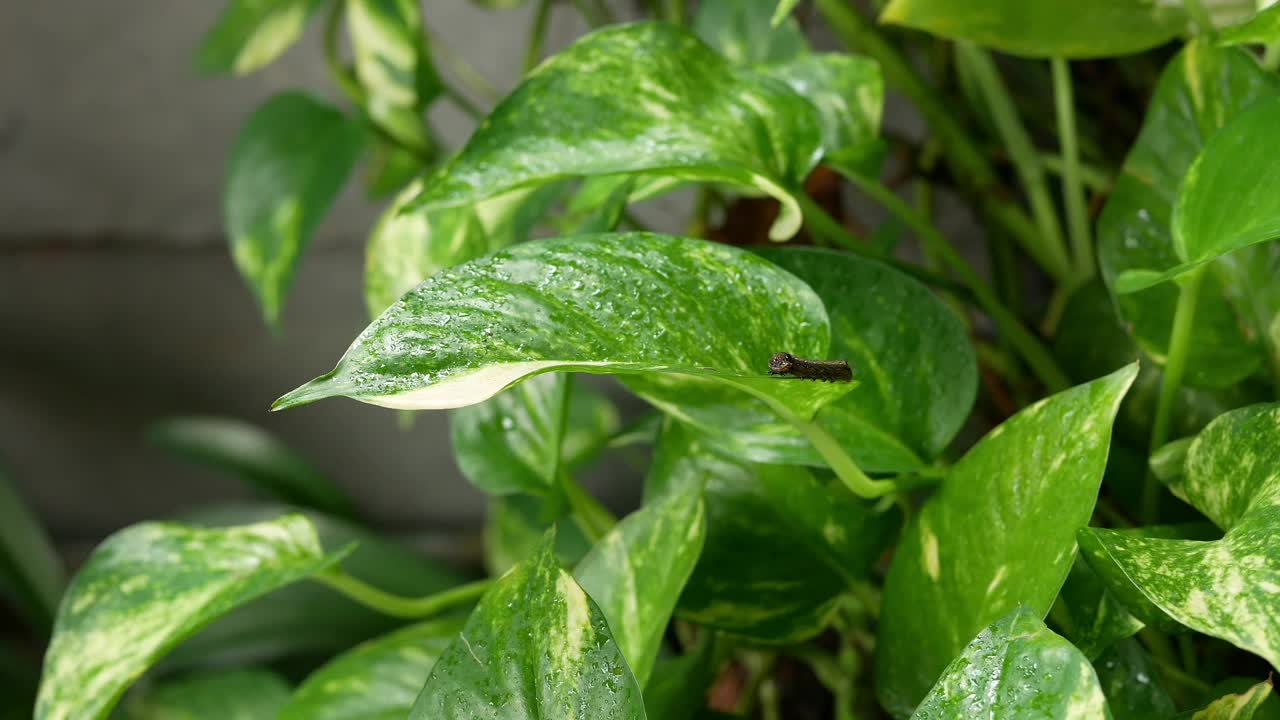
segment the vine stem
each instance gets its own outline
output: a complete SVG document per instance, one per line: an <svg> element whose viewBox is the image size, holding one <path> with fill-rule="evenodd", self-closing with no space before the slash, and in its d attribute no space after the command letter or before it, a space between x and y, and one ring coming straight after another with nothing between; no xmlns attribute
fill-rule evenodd
<svg viewBox="0 0 1280 720"><path fill-rule="evenodd" d="M524 70L526 74L534 68L540 62L546 33L547 32L552 4L552 0L539 0L535 13L534 20L532 24L524 62Z"/></svg>
<svg viewBox="0 0 1280 720"><path fill-rule="evenodd" d="M1216 34L1216 28L1213 23L1212 18L1200 0L1184 0L1184 5L1188 14L1196 24L1201 32L1207 35L1211 35Z"/></svg>
<svg viewBox="0 0 1280 720"><path fill-rule="evenodd" d="M1010 345L1026 362L1051 392L1058 392L1070 386L1070 381L1038 338L1027 329L1010 310L1001 303L991 288L937 230L908 204L881 183L849 171L837 168L842 175L908 225L973 293L979 305L992 319L1000 332Z"/></svg>
<svg viewBox="0 0 1280 720"><path fill-rule="evenodd" d="M1018 115L1011 96L989 53L969 42L956 43L957 58L970 69L1002 140L1006 147L1028 198L1040 241L1026 248L1060 283L1071 276L1070 262L1062 232L1040 159L1028 132Z"/></svg>
<svg viewBox="0 0 1280 720"><path fill-rule="evenodd" d="M470 604L479 599L493 583L493 579L484 579L465 584L423 597L410 598L388 593L348 574L340 568L335 567L322 571L310 579L325 585L365 606L389 616L411 619L423 619L459 607Z"/></svg>
<svg viewBox="0 0 1280 720"><path fill-rule="evenodd" d="M1094 272L1094 256L1082 174L1080 165L1078 139L1072 81L1068 62L1060 57L1055 57L1051 61L1059 141L1063 161L1062 174L1062 191L1067 214L1068 230L1076 266L1077 283L1092 276Z"/></svg>
<svg viewBox="0 0 1280 720"><path fill-rule="evenodd" d="M1204 279L1205 265L1191 271L1181 283L1172 326L1167 357L1148 452L1154 452L1168 442L1172 412L1185 371L1200 290ZM1153 524L1157 521L1159 496L1159 482L1149 470L1146 475L1142 498L1143 521L1147 524Z"/></svg>

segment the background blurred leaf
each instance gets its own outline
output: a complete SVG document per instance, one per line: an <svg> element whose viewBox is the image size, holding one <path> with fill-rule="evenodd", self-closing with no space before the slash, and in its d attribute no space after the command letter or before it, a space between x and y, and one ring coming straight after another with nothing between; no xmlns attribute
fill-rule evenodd
<svg viewBox="0 0 1280 720"><path fill-rule="evenodd" d="M66 581L66 571L62 561L46 532L6 475L4 468L0 466L0 593L19 611L38 633L45 633L51 628Z"/></svg>
<svg viewBox="0 0 1280 720"><path fill-rule="evenodd" d="M275 720L289 699L292 690L286 681L274 673L259 669L238 669L192 676L168 682L154 688L149 688L145 695L126 704L126 717L130 720Z"/></svg>
<svg viewBox="0 0 1280 720"><path fill-rule="evenodd" d="M795 5L791 1L780 3L769 0L701 0L691 26L694 33L732 63L743 65L784 62L809 52L809 45L796 20L786 17L786 5ZM783 18L774 24L775 13Z"/></svg>
<svg viewBox="0 0 1280 720"><path fill-rule="evenodd" d="M239 75L248 74L272 62L300 38L311 15L325 0L230 0L218 21L203 38L196 57L197 68L205 72L233 72Z"/></svg>

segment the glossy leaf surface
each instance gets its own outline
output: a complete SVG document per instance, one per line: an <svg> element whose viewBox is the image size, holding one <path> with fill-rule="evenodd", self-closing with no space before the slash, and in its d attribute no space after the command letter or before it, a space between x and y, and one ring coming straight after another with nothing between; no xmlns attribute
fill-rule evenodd
<svg viewBox="0 0 1280 720"><path fill-rule="evenodd" d="M1100 720L1107 717L1106 702L1095 671L1083 654L1068 642L1048 629L1034 610L1018 609L1006 615L981 631L947 667L942 676L912 716L913 720L964 718L968 720L1002 720L1009 717L1024 720L1054 720L1068 718Z"/></svg>
<svg viewBox="0 0 1280 720"><path fill-rule="evenodd" d="M560 566L553 551L553 531L545 536L534 555L507 574L485 595L459 635L438 660L409 716L413 720L548 720L575 717L608 720L642 720L646 717L639 685L631 673L599 607Z"/></svg>
<svg viewBox="0 0 1280 720"><path fill-rule="evenodd" d="M899 543L886 583L876 651L877 691L882 703L893 712L906 713L918 703L944 667L984 626L1019 606L1043 616L1050 608L1070 570L1076 550L1075 532L1087 525L1092 513L1108 455L1112 424L1119 405L1138 371L1132 364L1116 373L1038 401L993 430L952 467L939 492L927 502Z"/></svg>
<svg viewBox="0 0 1280 720"><path fill-rule="evenodd" d="M408 714L433 666L462 628L462 617L418 623L366 642L338 656L308 676L280 712L278 720L403 720Z"/></svg>
<svg viewBox="0 0 1280 720"><path fill-rule="evenodd" d="M344 183L364 144L364 129L358 121L301 92L287 92L274 96L257 109L243 124L229 158L224 197L224 222L230 241L233 259L257 298L269 324L276 325L304 248Z"/></svg>
<svg viewBox="0 0 1280 720"><path fill-rule="evenodd" d="M219 470L248 483L256 489L280 501L323 511L338 516L351 517L354 511L351 499L332 481L296 452L258 426L228 418L190 416L170 418L153 424L148 428L147 437L151 444L178 458Z"/></svg>
<svg viewBox="0 0 1280 720"><path fill-rule="evenodd" d="M423 208L473 203L513 189L565 177L641 172L730 185L775 196L784 207L770 234L777 241L791 237L799 228L800 214L794 194L817 161L821 150L821 130L811 104L781 83L730 64L687 30L659 22L609 27L586 36L540 66L491 113L457 156L431 176L413 206Z"/></svg>
<svg viewBox="0 0 1280 720"><path fill-rule="evenodd" d="M301 515L286 515L274 521L230 528L210 530L165 523L145 523L122 530L103 542L79 571L63 599L46 659L36 713L40 720L62 719L89 720L106 716L122 692L157 659L192 632L230 610L257 597L308 576L336 562L341 555L325 555L313 525Z"/></svg>

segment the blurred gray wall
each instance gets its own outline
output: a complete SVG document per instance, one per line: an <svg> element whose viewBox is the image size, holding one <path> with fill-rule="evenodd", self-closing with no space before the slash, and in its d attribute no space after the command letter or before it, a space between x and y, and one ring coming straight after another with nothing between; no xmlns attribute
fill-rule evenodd
<svg viewBox="0 0 1280 720"><path fill-rule="evenodd" d="M247 497L237 483L169 459L144 445L142 430L151 421L173 413L226 415L257 423L277 433L346 487L370 516L389 529L403 532L474 527L481 518L483 498L460 478L451 458L444 413L427 414L408 432L399 431L396 414L341 399L273 416L266 408L277 395L328 369L366 322L362 286L363 244L378 207L364 198L358 177L328 217L302 264L279 337L270 336L228 255L221 229L220 191L226 154L241 121L272 92L301 86L332 97L322 61L318 23L280 62L248 78L200 77L192 69L192 51L222 8L222 2L48 0L0 3L0 460L58 539L70 543L91 542L124 525L214 500ZM426 21L485 74L506 89L512 85L522 65L529 9L486 13L465 0L431 0ZM586 30L575 14L562 8L553 16L548 48L559 47ZM467 138L468 124L458 112L442 107L431 118L454 145ZM593 483L606 498L625 503L631 485L606 475Z"/></svg>

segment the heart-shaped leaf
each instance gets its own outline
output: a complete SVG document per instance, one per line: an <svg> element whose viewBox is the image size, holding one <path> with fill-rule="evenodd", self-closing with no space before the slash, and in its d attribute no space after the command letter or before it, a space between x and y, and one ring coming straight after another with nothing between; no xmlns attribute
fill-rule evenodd
<svg viewBox="0 0 1280 720"><path fill-rule="evenodd" d="M1175 247L1172 225L1174 204L1190 167L1213 134L1257 102L1280 96L1280 78L1265 72L1252 55L1239 49L1218 49L1202 41L1192 42L1168 64L1156 88L1141 134L1131 150L1099 221L1099 256L1103 277L1115 293L1122 273L1140 271L1159 274L1182 263ZM1238 309L1250 305L1233 303L1226 290L1239 282L1229 275L1219 276L1220 260L1206 277L1200 293L1187 363L1186 382L1197 387L1220 388L1235 384L1258 369L1261 358L1257 341L1263 329L1244 330L1255 323ZM1178 293L1177 286L1165 283L1134 293L1115 296L1122 318L1144 352L1161 363L1166 355Z"/></svg>
<svg viewBox="0 0 1280 720"><path fill-rule="evenodd" d="M707 535L702 554L680 600L678 615L691 621L764 642L794 642L816 635L825 627L839 597L854 580L866 577L900 524L900 516L892 512L878 513L837 483L820 484L808 470L795 466L752 465L715 453L705 441L679 423L668 423L664 429L646 483L647 498L705 480Z"/></svg>
<svg viewBox="0 0 1280 720"><path fill-rule="evenodd" d="M1264 704L1272 694L1271 682L1261 682L1241 693L1229 694L1217 699L1202 709L1177 716L1179 720L1253 720Z"/></svg>
<svg viewBox="0 0 1280 720"><path fill-rule="evenodd" d="M45 530L5 474L4 469L0 467L0 597L7 599L41 632L47 631L52 624L66 581L66 571L62 561Z"/></svg>
<svg viewBox="0 0 1280 720"><path fill-rule="evenodd" d="M1039 0L1029 3L1018 0L988 0L979 6L960 0L891 0L881 15L881 22L907 26L956 40L967 41L1011 54L1032 57L1095 58L1129 54L1155 47L1182 33L1189 22L1180 5L1139 0Z"/></svg>
<svg viewBox="0 0 1280 720"><path fill-rule="evenodd" d="M455 459L462 473L472 484L490 494L523 493L542 496L559 496L559 479L555 475L558 469L570 469L601 446L620 426L619 414L609 400L584 383L577 383L569 390L570 375L550 373L534 377L484 402L453 411L450 415L451 440ZM570 391L567 422L561 422L563 394ZM562 443L558 438L562 426L565 432Z"/></svg>
<svg viewBox="0 0 1280 720"><path fill-rule="evenodd" d="M732 63L743 65L778 63L789 61L809 51L809 44L797 22L788 18L773 22L775 12L784 13L781 4L767 0L703 0L699 5L691 27L698 36Z"/></svg>
<svg viewBox="0 0 1280 720"><path fill-rule="evenodd" d="M1268 44L1280 41L1280 5L1274 5L1262 10L1246 22L1224 29L1219 36L1219 44L1225 46L1256 43L1263 44Z"/></svg>
<svg viewBox="0 0 1280 720"><path fill-rule="evenodd" d="M257 0L230 0L222 15L202 40L196 59L199 69L206 72L233 72L241 75L250 73L272 62L300 38L311 14L322 4L322 0L288 0L268 2Z"/></svg>
<svg viewBox="0 0 1280 720"><path fill-rule="evenodd" d="M702 497L702 481L671 488L669 493L633 513L597 542L574 570L574 576L583 589L600 607L638 683L643 687L647 683L674 608L701 554L706 532L706 512Z"/></svg>
<svg viewBox="0 0 1280 720"><path fill-rule="evenodd" d="M265 494L283 502L312 508L338 516L351 518L354 513L353 503L342 489L297 453L260 427L229 418L203 417L172 417L157 422L148 427L147 436L151 444L179 458L219 470L244 481Z"/></svg>
<svg viewBox="0 0 1280 720"><path fill-rule="evenodd" d="M432 668L463 626L463 617L418 623L366 642L342 654L310 674L279 713L278 720L401 720L407 716Z"/></svg>
<svg viewBox="0 0 1280 720"><path fill-rule="evenodd" d="M365 95L363 106L372 120L401 143L423 152L430 152L433 145L422 116L427 105L441 94L442 86L427 54L421 7L415 0L346 0L346 16L354 59L354 69Z"/></svg>
<svg viewBox="0 0 1280 720"><path fill-rule="evenodd" d="M305 246L344 183L362 149L365 132L360 122L301 92L288 92L276 95L257 109L242 126L230 155L224 194L224 221L230 240L233 259L255 294L269 324L276 325Z"/></svg>
<svg viewBox="0 0 1280 720"><path fill-rule="evenodd" d="M1161 682L1150 657L1135 639L1129 638L1114 644L1094 660L1093 664L1104 693L1113 720L1146 720L1171 717L1176 711L1175 705Z"/></svg>
<svg viewBox="0 0 1280 720"><path fill-rule="evenodd" d="M459 154L433 174L412 206L423 208L468 204L514 189L565 177L641 172L730 185L775 196L784 209L770 233L775 240L787 239L800 228L800 211L795 195L821 153L820 127L812 104L782 84L745 68L735 68L687 30L659 22L608 27L586 36L541 65L489 115Z"/></svg>
<svg viewBox="0 0 1280 720"><path fill-rule="evenodd" d="M275 673L263 670L251 669L223 671L198 675L162 684L134 702L127 703L125 718L130 720L276 720L281 710L289 701L291 689L288 683Z"/></svg>
<svg viewBox="0 0 1280 720"><path fill-rule="evenodd" d="M1280 195L1269 190L1280 181L1280 171L1273 159L1280 150L1280 140L1274 130L1280 122L1280 98L1271 98L1254 104L1209 138L1200 154L1188 169L1175 205L1173 220L1173 248L1181 263L1167 270L1128 270L1117 276L1116 289L1122 294L1138 291L1180 277L1217 258L1252 245L1280 238Z"/></svg>
<svg viewBox="0 0 1280 720"><path fill-rule="evenodd" d="M1194 441L1188 453L1182 490L1188 500L1227 532L1219 541L1193 541L1163 538L1146 533L1090 529L1081 531L1081 542L1095 545L1086 557L1119 594L1126 592L1124 583L1130 583L1145 600L1185 627L1219 638L1266 659L1275 668L1280 664L1280 577L1280 534L1274 530L1280 522L1280 404L1252 406L1226 414L1211 423ZM1123 574L1122 578L1108 575L1111 564Z"/></svg>
<svg viewBox="0 0 1280 720"><path fill-rule="evenodd" d="M1075 532L1088 525L1107 460L1112 426L1119 405L1138 371L1135 364L1088 384L1069 389L1031 405L989 433L952 467L945 482L908 527L896 552L886 582L876 650L877 691L883 705L894 713L907 714L919 702L945 666L979 630L1017 606L1045 616L1068 575L1076 550Z"/></svg>
<svg viewBox="0 0 1280 720"><path fill-rule="evenodd" d="M274 521L223 529L202 529L167 523L145 523L122 530L103 542L80 569L63 599L45 661L36 714L38 720L91 720L106 716L123 691L157 659L188 635L239 605L315 573L337 562L344 553L325 555L313 525L302 515L286 515Z"/></svg>
<svg viewBox="0 0 1280 720"><path fill-rule="evenodd" d="M1094 670L1085 656L1067 641L1051 631L1040 621L1040 612L1019 608L997 620L981 631L947 667L938 681L912 716L913 720L931 720L938 718L1053 720L1060 718L1107 718L1106 701Z"/></svg>
<svg viewBox="0 0 1280 720"><path fill-rule="evenodd" d="M599 607L560 566L553 551L554 530L545 536L535 553L496 583L484 596L461 632L436 663L409 716L413 720L558 720L565 717L596 718L603 720L645 720L642 694Z"/></svg>

